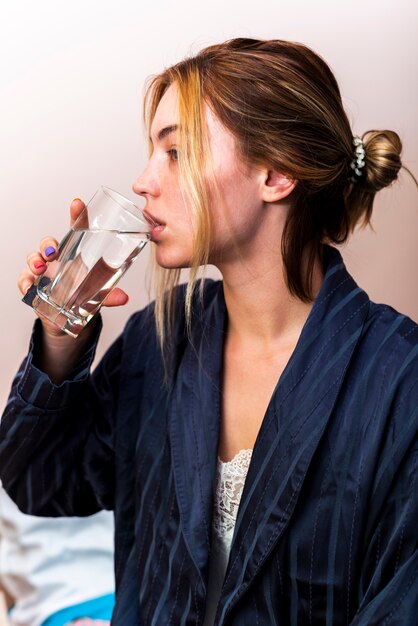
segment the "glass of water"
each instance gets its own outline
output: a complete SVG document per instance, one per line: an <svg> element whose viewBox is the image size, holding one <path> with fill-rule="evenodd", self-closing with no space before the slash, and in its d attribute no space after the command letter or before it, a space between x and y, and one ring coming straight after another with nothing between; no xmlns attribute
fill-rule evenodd
<svg viewBox="0 0 418 626"><path fill-rule="evenodd" d="M59 245L56 258L48 264L45 273L36 280L22 300L71 336L76 337L97 312L108 294L131 265L150 239L150 234L155 224L148 220L137 206L114 190L102 186L94 195Z"/></svg>

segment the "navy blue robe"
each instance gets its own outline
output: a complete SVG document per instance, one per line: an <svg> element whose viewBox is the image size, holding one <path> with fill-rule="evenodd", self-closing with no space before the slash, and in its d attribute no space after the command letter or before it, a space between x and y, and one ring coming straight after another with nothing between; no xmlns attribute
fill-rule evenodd
<svg viewBox="0 0 418 626"><path fill-rule="evenodd" d="M418 407L418 328L414 322L388 306L373 303L348 274L338 250L327 247L325 265L325 279L293 353L276 386L258 434L238 514L228 567L217 612L216 624L227 626L297 625L416 626L418 622L418 487L416 479ZM134 315L91 376L89 372L97 336L67 382L55 387L35 365L40 328L37 322L28 355L17 374L0 428L0 476L9 494L25 512L48 516L89 515L102 508L114 509L115 525L117 602L112 622L114 626L198 625L203 622L211 540L211 521L220 419L222 356L227 318L222 282L206 281L203 308L195 302L192 343L186 337L181 309L184 292L181 288L175 338L176 349L168 384L164 385L164 369L155 334L152 305Z"/></svg>

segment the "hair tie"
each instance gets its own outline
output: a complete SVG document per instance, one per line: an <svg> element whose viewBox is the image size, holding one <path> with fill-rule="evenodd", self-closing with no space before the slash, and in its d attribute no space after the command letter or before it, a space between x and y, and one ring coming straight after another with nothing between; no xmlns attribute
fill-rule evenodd
<svg viewBox="0 0 418 626"><path fill-rule="evenodd" d="M354 153L354 157L350 164L354 175L349 178L353 182L357 182L362 175L362 169L365 165L365 152L364 145L362 139L358 136L353 137Z"/></svg>

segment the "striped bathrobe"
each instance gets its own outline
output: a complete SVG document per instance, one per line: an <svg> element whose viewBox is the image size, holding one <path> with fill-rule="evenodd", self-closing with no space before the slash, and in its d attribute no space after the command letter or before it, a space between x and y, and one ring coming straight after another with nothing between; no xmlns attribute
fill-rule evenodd
<svg viewBox="0 0 418 626"><path fill-rule="evenodd" d="M418 407L418 331L416 323L387 306L373 303L348 274L338 250L327 247L324 264L325 278L293 354L276 386L258 434L238 514L231 551L215 623L222 626L379 625L417 626L418 622L418 483L416 479ZM0 473L5 487L24 512L42 515L88 515L102 508L114 509L115 525L117 602L112 622L113 626L199 626L204 618L211 536L211 523L220 417L222 356L227 317L221 281L206 281L203 308L195 301L192 342L187 339L180 312L175 334L176 349L168 385L163 384L164 371L156 339L151 305L133 316L91 376L88 370L94 354L96 337L67 382L56 387L35 367L40 328L36 323L29 353L16 377L2 421L0 435ZM180 288L179 311L185 294Z"/></svg>

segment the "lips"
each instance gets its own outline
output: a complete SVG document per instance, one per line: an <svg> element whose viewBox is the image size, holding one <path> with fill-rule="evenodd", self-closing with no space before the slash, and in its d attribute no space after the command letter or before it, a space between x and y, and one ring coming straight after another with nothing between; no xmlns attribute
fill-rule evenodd
<svg viewBox="0 0 418 626"><path fill-rule="evenodd" d="M165 227L165 223L159 222L149 211L145 210L143 212L144 216L147 221L152 227L150 235L151 237L151 241L156 241L159 234L163 231Z"/></svg>
<svg viewBox="0 0 418 626"><path fill-rule="evenodd" d="M143 210L143 214L145 218L150 225L154 227L155 226L160 225L160 222L153 217L149 211L145 210Z"/></svg>

